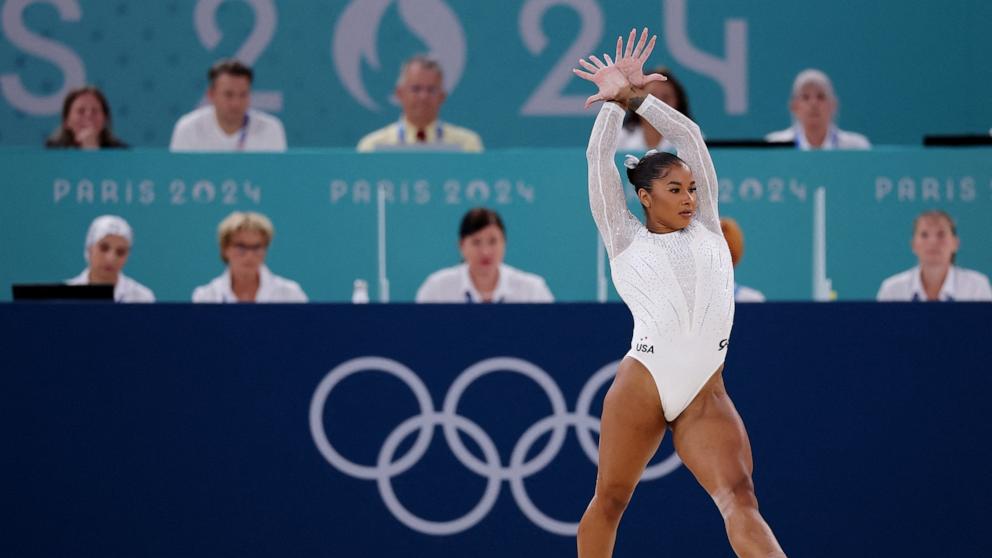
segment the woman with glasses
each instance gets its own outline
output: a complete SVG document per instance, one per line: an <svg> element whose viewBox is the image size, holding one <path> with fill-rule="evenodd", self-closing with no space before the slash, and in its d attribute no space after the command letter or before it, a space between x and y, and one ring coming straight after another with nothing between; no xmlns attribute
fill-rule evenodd
<svg viewBox="0 0 992 558"><path fill-rule="evenodd" d="M217 303L240 302L308 302L307 297L298 283L272 273L264 263L268 248L274 235L274 228L270 220L260 213L235 211L223 220L218 227L218 235L221 259L228 267L223 273L208 284L195 288L192 298L193 302Z"/></svg>

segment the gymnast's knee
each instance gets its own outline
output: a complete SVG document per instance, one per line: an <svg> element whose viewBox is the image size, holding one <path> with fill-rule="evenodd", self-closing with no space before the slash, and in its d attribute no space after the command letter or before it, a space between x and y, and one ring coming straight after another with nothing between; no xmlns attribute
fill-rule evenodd
<svg viewBox="0 0 992 558"><path fill-rule="evenodd" d="M597 488L594 504L598 511L609 521L619 521L627 507L631 498L633 491L632 487L618 484Z"/></svg>
<svg viewBox="0 0 992 558"><path fill-rule="evenodd" d="M757 510L758 505L755 494L753 481L750 475L745 475L735 482L716 491L712 496L713 499L725 520L740 512L748 512L753 510Z"/></svg>

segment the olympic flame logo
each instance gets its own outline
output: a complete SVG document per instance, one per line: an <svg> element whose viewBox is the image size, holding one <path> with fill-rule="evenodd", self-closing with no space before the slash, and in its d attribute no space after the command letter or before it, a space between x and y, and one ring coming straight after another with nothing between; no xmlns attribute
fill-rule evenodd
<svg viewBox="0 0 992 558"><path fill-rule="evenodd" d="M609 363L593 374L582 389L573 412L569 412L562 391L548 373L528 361L511 357L499 357L483 360L464 370L455 380L445 396L441 410L437 411L426 386L416 374L403 364L387 358L368 356L346 361L329 372L318 385L312 397L309 416L311 434L320 453L336 469L354 478L375 481L383 502L396 519L411 529L428 535L452 535L471 529L485 518L494 506L504 481L508 483L513 497L520 511L537 526L551 533L574 537L578 524L549 517L536 506L528 495L525 480L543 469L554 460L562 448L568 428L573 426L582 449L593 464L598 464L598 447L591 433L600 431L600 419L590 414L593 399L601 387L615 376L619 361ZM414 394L421 413L403 421L385 438L374 465L362 465L349 460L332 446L325 431L324 413L329 393L344 379L355 374L374 371L386 372L404 382ZM392 486L392 479L406 472L424 456L430 445L437 427L441 427L446 442L459 463L488 481L480 501L464 516L448 521L430 521L417 516L400 502ZM458 413L459 402L466 389L479 378L494 372L512 372L530 379L544 390L553 412L529 427L516 442L507 465L503 464L493 440L478 424ZM682 464L674 453L661 461L647 468L641 481L657 479L670 473ZM528 460L527 456L536 441L550 431L550 438L545 448ZM477 458L462 442L459 432L470 437L481 450L484 459ZM396 452L403 440L415 432L416 438L408 453L397 459Z"/></svg>
<svg viewBox="0 0 992 558"><path fill-rule="evenodd" d="M379 106L366 90L362 76L362 64L367 63L373 70L381 70L377 48L378 32L383 17L394 0L353 0L343 12L335 28L332 49L334 63L342 83L355 100L370 110L377 111ZM400 17L409 30L428 47L427 54L438 61L444 70L444 85L446 91L452 91L460 79L466 63L466 41L463 29L456 15L443 0L395 0Z"/></svg>

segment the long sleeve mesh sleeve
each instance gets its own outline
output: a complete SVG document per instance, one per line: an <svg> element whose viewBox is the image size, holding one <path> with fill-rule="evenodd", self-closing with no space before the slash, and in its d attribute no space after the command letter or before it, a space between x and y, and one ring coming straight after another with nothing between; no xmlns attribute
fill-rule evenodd
<svg viewBox="0 0 992 558"><path fill-rule="evenodd" d="M705 227L714 233L722 236L718 211L718 183L715 170L709 153L697 124L687 117L654 97L649 95L637 110L640 115L676 147L679 157L687 163L696 181L698 218Z"/></svg>
<svg viewBox="0 0 992 558"><path fill-rule="evenodd" d="M589 196L592 215L605 245L609 259L613 259L630 246L638 229L644 225L628 210L621 180L615 161L615 157L619 135L625 111L615 104L607 102L603 105L594 124L587 149Z"/></svg>

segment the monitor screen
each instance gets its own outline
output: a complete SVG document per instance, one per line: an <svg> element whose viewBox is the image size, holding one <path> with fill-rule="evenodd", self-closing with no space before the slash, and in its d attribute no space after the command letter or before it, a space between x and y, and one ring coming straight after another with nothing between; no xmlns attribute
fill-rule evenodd
<svg viewBox="0 0 992 558"><path fill-rule="evenodd" d="M57 283L55 284L12 284L12 296L14 301L54 301L61 300L68 301L91 300L114 301L114 285L107 284L101 285L70 285Z"/></svg>

